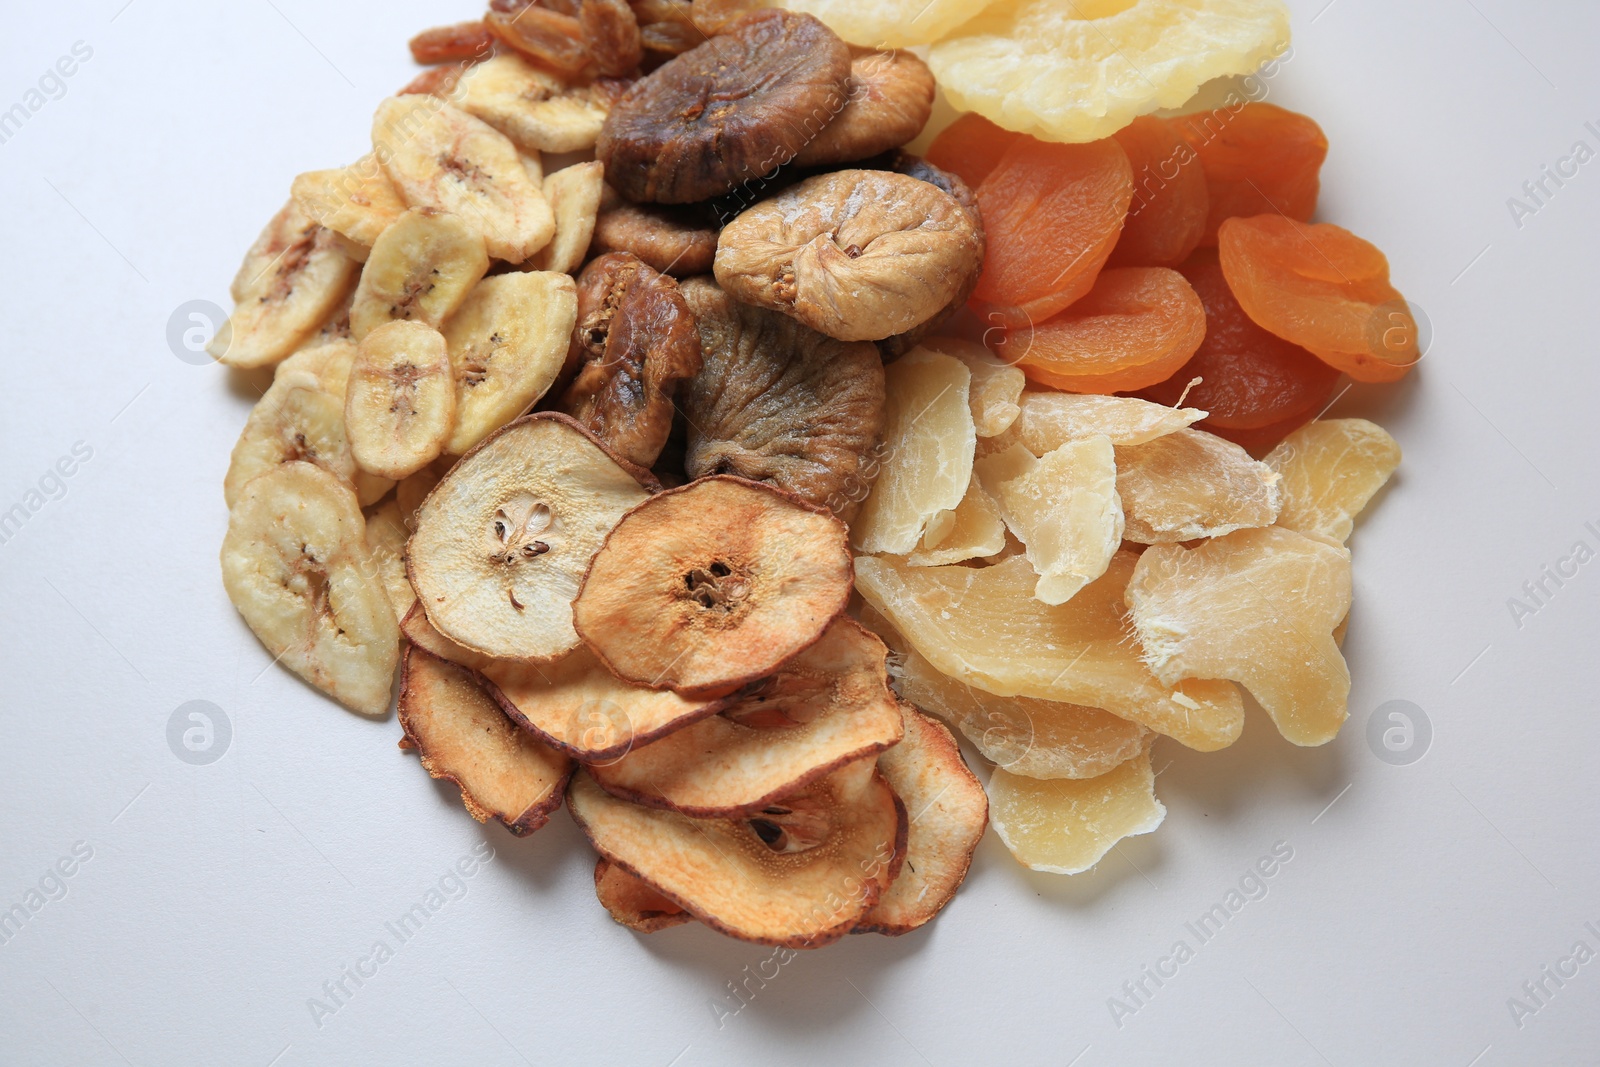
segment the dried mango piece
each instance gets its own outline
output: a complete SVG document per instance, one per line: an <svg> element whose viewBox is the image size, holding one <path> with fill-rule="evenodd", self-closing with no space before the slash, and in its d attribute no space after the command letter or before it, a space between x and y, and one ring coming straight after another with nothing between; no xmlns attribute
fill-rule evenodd
<svg viewBox="0 0 1600 1067"><path fill-rule="evenodd" d="M924 349L913 351L885 368L887 399L883 440L885 460L877 480L852 525L852 541L860 551L905 554L916 548L930 520L941 511L956 509L965 495L971 478L976 439L969 398L972 375L963 362L953 356Z"/></svg>
<svg viewBox="0 0 1600 1067"><path fill-rule="evenodd" d="M1099 707L1205 752L1225 747L1237 739L1243 724L1243 702L1237 688L1227 682L1187 681L1174 688L1160 684L1141 659L1133 628L1127 619L1122 596L1139 557L1126 551L1115 554L1104 575L1061 606L1048 606L1034 597L1037 575L1024 557L1012 557L992 567L912 567L892 557L857 557L857 587L867 601L891 621L914 649L944 674L999 696L1018 695Z"/></svg>
<svg viewBox="0 0 1600 1067"><path fill-rule="evenodd" d="M1018 418L1005 433L992 440L991 444L1003 448L1019 442L1035 455L1044 455L1071 441L1082 440L1102 435L1108 437L1114 446L1140 445L1185 428L1206 417L1207 412L1196 408L1174 408L1136 398L1027 390L1020 396Z"/></svg>
<svg viewBox="0 0 1600 1067"><path fill-rule="evenodd" d="M990 438L1005 432L1016 419L1020 411L1017 402L1026 385L1026 377L1022 371L998 359L983 344L952 338L925 338L920 344L924 349L957 357L966 365L972 376L969 398L976 434L979 438Z"/></svg>
<svg viewBox="0 0 1600 1067"><path fill-rule="evenodd" d="M1279 527L1236 531L1189 550L1179 545L1156 545L1142 553L1125 596L1150 669L1166 683L1188 678L1227 678L1242 684L1256 697L1286 739L1297 745L1315 746L1333 739L1345 719L1350 676L1332 632L1350 609L1351 571L1349 550Z"/></svg>
<svg viewBox="0 0 1600 1067"><path fill-rule="evenodd" d="M974 473L965 496L955 509L939 512L930 521L921 543L906 558L914 566L935 566L962 562L995 554L1004 548L1006 531L1004 521L992 498L985 492Z"/></svg>
<svg viewBox="0 0 1600 1067"><path fill-rule="evenodd" d="M963 25L959 33L934 45L929 62L941 88L959 110L974 111L1006 128L1057 141L1082 142L1110 136L1140 114L1183 104L1209 79L1250 73L1269 57L1280 53L1289 40L1288 8L1279 0L1133 0L1025 0L995 6Z"/></svg>
<svg viewBox="0 0 1600 1067"><path fill-rule="evenodd" d="M1124 528L1123 511L1117 488L1118 476L1115 452L1108 438L1101 436L1070 442L1038 458L1021 445L975 461L975 471L986 492L994 499L1009 529L1024 543L1026 556L1040 576L1034 595L1047 604L1062 604L1102 574L1121 542Z"/></svg>
<svg viewBox="0 0 1600 1067"><path fill-rule="evenodd" d="M1202 431L1185 428L1146 443L1116 448L1117 485L1126 515L1126 539L1139 543L1153 544L1219 536L1242 528L1268 526L1278 517L1281 504L1281 478L1275 470L1255 460L1239 445Z"/></svg>
<svg viewBox="0 0 1600 1067"><path fill-rule="evenodd" d="M1164 819L1166 809L1156 797L1148 747L1139 755L1100 777L1076 780L1043 780L1021 777L999 768L993 772L988 786L991 823L1001 840L1019 862L1033 870L1070 875L1090 870L1120 839L1154 831Z"/></svg>
<svg viewBox="0 0 1600 1067"><path fill-rule="evenodd" d="M1287 529L1344 542L1349 539L1355 518L1388 480L1401 461L1401 450L1393 438L1381 428L1363 418L1315 421L1293 432L1262 461L1282 476L1283 505L1276 522Z"/></svg>

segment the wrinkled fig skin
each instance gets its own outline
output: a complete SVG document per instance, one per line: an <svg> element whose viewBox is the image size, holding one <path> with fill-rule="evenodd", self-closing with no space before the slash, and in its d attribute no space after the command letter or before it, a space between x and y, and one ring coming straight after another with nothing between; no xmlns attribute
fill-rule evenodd
<svg viewBox="0 0 1600 1067"><path fill-rule="evenodd" d="M640 205L625 201L608 186L604 192L590 247L595 254L618 251L631 253L659 272L681 278L709 273L712 268L720 222L710 204L678 205Z"/></svg>
<svg viewBox="0 0 1600 1067"><path fill-rule="evenodd" d="M880 358L871 344L841 342L823 336L781 314L737 302L707 278L685 281L682 291L700 326L704 370L685 386L681 400L690 430L685 471L693 478L726 473L777 485L850 521L880 470L876 452L885 417L885 380Z"/></svg>
<svg viewBox="0 0 1600 1067"><path fill-rule="evenodd" d="M573 342L578 364L576 376L563 394L559 407L597 435L617 455L644 468L654 464L671 434L678 384L701 371L701 345L696 323L675 281L625 252L602 255L587 266L578 281L579 310Z"/></svg>
<svg viewBox="0 0 1600 1067"><path fill-rule="evenodd" d="M848 46L814 17L773 9L750 13L727 29L641 78L611 109L595 149L614 188L633 201L689 204L720 195L787 162L844 108L852 63Z"/></svg>
<svg viewBox="0 0 1600 1067"><path fill-rule="evenodd" d="M920 132L930 117L935 93L934 77L925 63L913 53L898 50L885 52L853 47L852 71L848 102L834 121L820 131L796 156L795 162L803 166L844 163L859 160L912 141Z"/></svg>
<svg viewBox="0 0 1600 1067"><path fill-rule="evenodd" d="M934 334L969 300L979 281L986 244L985 232L974 192L959 176L935 166L918 156L900 151L889 153L883 167L933 184L956 199L967 211L976 233L978 245L977 263L953 300L943 310L924 322L904 332L877 342L881 354L886 362L893 361L912 349L923 339Z"/></svg>

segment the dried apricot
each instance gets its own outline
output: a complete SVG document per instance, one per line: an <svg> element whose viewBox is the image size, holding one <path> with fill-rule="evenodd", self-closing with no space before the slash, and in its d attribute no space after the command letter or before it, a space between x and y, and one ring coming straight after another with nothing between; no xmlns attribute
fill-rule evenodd
<svg viewBox="0 0 1600 1067"><path fill-rule="evenodd" d="M1308 117L1265 102L1246 102L1236 110L1220 108L1209 113L1197 113L1172 120L1172 125L1198 158L1209 194L1209 211L1202 244L1215 245L1219 228L1224 219L1278 213L1303 222L1311 219L1319 194L1319 172L1329 145L1320 127Z"/></svg>
<svg viewBox="0 0 1600 1067"><path fill-rule="evenodd" d="M1158 116L1142 115L1113 136L1128 156L1133 178L1133 193L1123 229L1107 263L1111 266L1150 266L1175 267L1189 256L1205 236L1210 201L1206 176L1189 148L1170 123Z"/></svg>
<svg viewBox="0 0 1600 1067"><path fill-rule="evenodd" d="M1083 144L1054 144L1023 137L1011 145L976 190L988 242L975 299L994 308L1007 324L1020 327L1046 320L1088 293L1116 242L1132 196L1132 172L1126 154L1114 140L1107 139Z"/></svg>
<svg viewBox="0 0 1600 1067"><path fill-rule="evenodd" d="M1166 809L1156 797L1148 745L1139 755L1097 778L1073 780L1044 780L1022 777L997 767L988 785L991 823L997 835L1019 862L1035 871L1074 875L1090 869L1121 839L1154 831L1164 819Z"/></svg>
<svg viewBox="0 0 1600 1067"><path fill-rule="evenodd" d="M928 149L925 158L931 164L957 175L971 187L976 188L998 165L1002 156L1022 135L1001 128L977 113L965 113L939 133Z"/></svg>
<svg viewBox="0 0 1600 1067"><path fill-rule="evenodd" d="M1129 268L1106 269L1083 298L1051 319L1007 331L997 346L1000 357L1019 366L1030 379L1052 388L1081 393L1102 393L1141 388L1164 380L1193 355L1205 336L1205 315L1202 303L1181 275L1167 268Z"/></svg>
<svg viewBox="0 0 1600 1067"><path fill-rule="evenodd" d="M1329 223L1309 225L1278 215L1226 219L1219 233L1219 259L1230 288L1249 318L1272 333L1306 349L1326 363L1363 382L1390 382L1404 377L1420 358L1417 325L1403 297L1390 283L1388 261L1379 249L1344 229Z"/></svg>
<svg viewBox="0 0 1600 1067"><path fill-rule="evenodd" d="M1276 521L1282 527L1343 542L1349 538L1356 517L1397 468L1402 454L1396 441L1381 428L1364 419L1341 419L1312 422L1295 431L1262 460L1283 476L1283 507Z"/></svg>

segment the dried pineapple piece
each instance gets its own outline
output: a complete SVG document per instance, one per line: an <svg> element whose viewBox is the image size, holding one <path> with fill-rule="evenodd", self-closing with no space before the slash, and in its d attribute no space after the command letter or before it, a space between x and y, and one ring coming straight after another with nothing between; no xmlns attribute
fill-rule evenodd
<svg viewBox="0 0 1600 1067"><path fill-rule="evenodd" d="M303 461L314 463L349 483L358 470L346 433L342 402L323 388L318 376L302 369L277 376L272 385L255 405L233 450L224 483L225 504L232 509L248 482L286 462Z"/></svg>
<svg viewBox="0 0 1600 1067"><path fill-rule="evenodd" d="M588 161L563 168L545 177L542 184L544 196L551 206L556 226L555 233L549 244L539 251L530 262L535 269L560 273L574 273L582 265L592 240L604 188L603 165L597 161Z"/></svg>
<svg viewBox="0 0 1600 1067"><path fill-rule="evenodd" d="M968 398L972 376L964 363L953 356L918 348L885 368L887 398L883 439L886 458L879 476L851 528L853 543L862 552L905 554L916 548L930 520L940 512L959 507L971 479L977 437Z"/></svg>
<svg viewBox="0 0 1600 1067"><path fill-rule="evenodd" d="M1019 862L1033 870L1070 875L1090 870L1120 839L1154 831L1164 819L1166 809L1156 797L1148 747L1144 751L1115 769L1096 778L1073 780L1043 780L1024 778L996 768L989 781L990 819L998 836Z"/></svg>
<svg viewBox="0 0 1600 1067"><path fill-rule="evenodd" d="M362 470L397 481L427 466L440 454L454 423L456 400L450 360L444 337L430 326L417 322L396 320L375 328L360 342L346 391L344 417L352 453Z"/></svg>
<svg viewBox="0 0 1600 1067"><path fill-rule="evenodd" d="M976 433L979 438L991 438L1004 433L1013 424L1020 413L1018 402L1026 383L1026 377L1020 369L997 358L983 344L952 338L929 338L922 341L920 346L928 350L954 356L967 366L972 375L969 397Z"/></svg>
<svg viewBox="0 0 1600 1067"><path fill-rule="evenodd" d="M1280 54L1290 38L1287 6L1278 0L1022 0L992 6L932 49L929 62L941 89L958 110L976 112L1005 128L1051 141L1086 142L1110 136L1139 115L1184 104L1206 80L1250 73L1269 57Z"/></svg>
<svg viewBox="0 0 1600 1067"><path fill-rule="evenodd" d="M1362 419L1338 419L1312 422L1293 432L1264 458L1263 462L1282 475L1283 505L1276 521L1280 527L1345 543L1352 532L1354 519L1394 473L1402 457L1396 441L1379 426Z"/></svg>
<svg viewBox="0 0 1600 1067"><path fill-rule="evenodd" d="M1238 689L1226 681L1186 681L1172 688L1161 684L1144 663L1122 597L1139 557L1124 551L1113 556L1105 574L1061 606L1046 605L1032 595L1038 577L1024 557L1012 557L992 567L913 567L892 557L857 557L857 587L865 599L892 622L914 649L944 674L999 696L1019 695L1102 708L1203 752L1223 748L1236 740L1243 726L1243 705Z"/></svg>
<svg viewBox="0 0 1600 1067"><path fill-rule="evenodd" d="M1023 542L1026 557L1039 576L1034 595L1047 604L1063 604L1087 584L1101 576L1120 545L1124 531L1123 505L1119 496L1117 457L1108 437L1100 436L1067 443L1039 458L1020 445L975 461L975 471L986 492L994 499L1008 529Z"/></svg>
<svg viewBox="0 0 1600 1067"><path fill-rule="evenodd" d="M1116 448L1117 485L1126 515L1126 539L1139 543L1156 544L1219 536L1240 529L1270 525L1278 517L1281 501L1280 474L1263 463L1253 460L1241 446L1203 431L1185 428L1140 445Z"/></svg>
<svg viewBox="0 0 1600 1067"><path fill-rule="evenodd" d="M1038 457L1071 441L1105 434L1117 446L1143 444L1191 425L1208 416L1206 411L1194 408L1172 408L1137 398L1027 390L1020 396L1018 417L1007 430L985 444L992 450L998 451L1019 442Z"/></svg>
<svg viewBox="0 0 1600 1067"><path fill-rule="evenodd" d="M938 41L995 0L782 0L781 7L815 16L846 41L859 46L883 49L905 47Z"/></svg>
<svg viewBox="0 0 1600 1067"><path fill-rule="evenodd" d="M1333 739L1345 719L1350 676L1333 634L1352 602L1350 554L1346 549L1280 527L1237 531L1189 550L1179 545L1156 545L1142 553L1125 596L1147 661L1156 676L1169 684L1194 677L1233 679L1248 689L1272 718L1283 737L1298 745L1315 746Z"/></svg>
<svg viewBox="0 0 1600 1067"><path fill-rule="evenodd" d="M995 554L1004 548L1006 529L1001 513L974 473L965 495L956 508L938 513L930 520L920 545L906 557L913 566L936 566L962 562Z"/></svg>
<svg viewBox="0 0 1600 1067"><path fill-rule="evenodd" d="M369 249L385 229L405 212L406 206L374 154L369 153L348 167L304 173L294 178L290 193L303 212L362 249ZM357 258L364 260L367 254L363 250Z"/></svg>

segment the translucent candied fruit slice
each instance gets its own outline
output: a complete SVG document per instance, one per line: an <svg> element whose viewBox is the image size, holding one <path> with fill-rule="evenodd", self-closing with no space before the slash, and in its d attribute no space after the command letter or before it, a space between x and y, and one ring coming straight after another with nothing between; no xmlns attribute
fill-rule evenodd
<svg viewBox="0 0 1600 1067"><path fill-rule="evenodd" d="M1111 135L1140 114L1183 104L1209 79L1250 73L1269 57L1281 53L1289 39L1288 9L1280 0L1023 0L994 7L963 25L959 33L935 45L929 63L945 94L958 109L977 112L1003 127L1059 141L1086 141Z"/></svg>
<svg viewBox="0 0 1600 1067"><path fill-rule="evenodd" d="M1020 443L1036 455L1042 455L1070 442L1104 434L1117 446L1143 444L1191 425L1205 418L1208 412L1195 407L1176 408L1136 398L1028 390L1020 397L1018 418L1007 432L994 440L996 444Z"/></svg>
<svg viewBox="0 0 1600 1067"><path fill-rule="evenodd" d="M939 40L980 10L996 0L870 0L782 0L781 6L815 16L847 41L864 47L893 48L929 43Z"/></svg>
<svg viewBox="0 0 1600 1067"><path fill-rule="evenodd" d="M1206 233L1210 201L1206 175L1194 154L1168 120L1145 114L1115 134L1115 139L1129 158L1133 181L1133 193L1124 227L1107 264L1113 266L1151 266L1176 267L1192 253Z"/></svg>
<svg viewBox="0 0 1600 1067"><path fill-rule="evenodd" d="M1388 480L1401 461L1401 451L1396 441L1382 428L1362 418L1314 421L1293 432L1262 461L1282 476L1283 505L1276 522L1280 526L1310 535L1347 542L1357 515Z"/></svg>
<svg viewBox="0 0 1600 1067"><path fill-rule="evenodd" d="M1091 869L1120 839L1154 831L1163 821L1166 809L1156 797L1148 747L1139 755L1100 777L1076 780L1042 780L1022 777L997 768L991 776L988 787L991 825L1018 862L1036 871L1074 875Z"/></svg>
<svg viewBox="0 0 1600 1067"><path fill-rule="evenodd" d="M1237 301L1253 321L1274 334L1300 346L1361 382L1388 382L1403 378L1420 358L1417 325L1403 297L1390 282L1387 258L1374 245L1331 223L1308 225L1277 215L1226 219L1219 232L1219 256L1223 272Z"/></svg>
<svg viewBox="0 0 1600 1067"><path fill-rule="evenodd" d="M1220 224L1227 218L1279 213L1300 221L1309 220L1315 209L1319 191L1319 173L1329 145L1320 127L1309 117L1263 102L1248 102L1234 112L1224 109L1193 114L1172 121L1177 133L1195 152L1208 190L1209 216L1204 226L1204 244L1215 245Z"/></svg>
<svg viewBox="0 0 1600 1067"><path fill-rule="evenodd" d="M1346 549L1280 527L1238 531L1188 550L1180 545L1154 545L1141 555L1125 597L1149 666L1160 679L1171 684L1189 678L1227 678L1242 684L1256 697L1286 739L1297 745L1316 746L1333 739L1345 719L1350 676L1333 634L1352 602L1350 555Z"/></svg>
<svg viewBox="0 0 1600 1067"><path fill-rule="evenodd" d="M1238 529L1271 525L1281 508L1281 477L1273 468L1252 459L1241 446L1196 429L1183 429L1144 444L1116 448L1117 484L1126 516L1126 539L1146 545L1220 536Z"/></svg>
<svg viewBox="0 0 1600 1067"><path fill-rule="evenodd" d="M1079 393L1102 393L1139 389L1167 379L1192 356L1204 339L1206 324L1204 305L1181 275L1169 269L1128 267L1104 270L1084 297L1054 317L1007 331L998 348L1001 359L1018 364L1028 378L1048 387Z"/></svg>
<svg viewBox="0 0 1600 1067"><path fill-rule="evenodd" d="M1122 505L1117 490L1118 471L1115 451L1108 438L1102 436L1069 442L1039 458L1020 445L975 461L975 471L985 491L994 499L1007 526L1025 545L1025 555L1040 577L1034 595L1047 604L1063 604L1089 583L1102 575L1122 540L1124 525Z"/></svg>
<svg viewBox="0 0 1600 1067"><path fill-rule="evenodd" d="M1138 557L1126 551L1115 554L1104 575L1061 606L1048 606L1034 597L1037 576L1025 557L1013 556L991 567L912 567L892 557L857 557L857 587L867 602L889 619L908 643L940 672L998 696L1024 696L1099 707L1202 751L1224 748L1238 738L1243 722L1242 700L1237 688L1226 682L1185 682L1175 688L1162 685L1144 664L1122 598Z"/></svg>
<svg viewBox="0 0 1600 1067"><path fill-rule="evenodd" d="M917 547L930 520L940 512L956 509L967 492L977 440L968 398L972 375L961 359L919 348L885 368L887 396L882 470L851 528L853 542L860 551L905 554Z"/></svg>
<svg viewBox="0 0 1600 1067"><path fill-rule="evenodd" d="M1022 371L998 359L984 345L971 341L942 337L925 339L921 344L924 349L953 356L961 360L972 374L969 398L977 437L992 438L1006 431L1019 415L1017 402L1026 385L1026 378Z"/></svg>
<svg viewBox="0 0 1600 1067"><path fill-rule="evenodd" d="M962 562L995 554L1004 548L1006 529L1002 516L994 502L984 490L974 473L966 494L955 509L938 513L930 522L920 545L907 556L907 561L914 566L936 566Z"/></svg>

